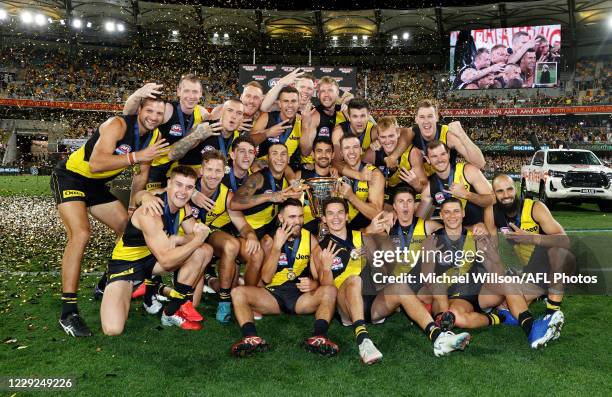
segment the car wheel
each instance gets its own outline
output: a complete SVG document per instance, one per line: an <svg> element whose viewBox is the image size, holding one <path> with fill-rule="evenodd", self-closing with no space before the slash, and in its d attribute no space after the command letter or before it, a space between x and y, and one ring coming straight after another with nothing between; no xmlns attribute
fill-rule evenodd
<svg viewBox="0 0 612 397"><path fill-rule="evenodd" d="M549 199L546 193L545 184L541 182L538 197L540 202L547 206L549 210L552 210L552 208L554 204L553 200Z"/></svg>

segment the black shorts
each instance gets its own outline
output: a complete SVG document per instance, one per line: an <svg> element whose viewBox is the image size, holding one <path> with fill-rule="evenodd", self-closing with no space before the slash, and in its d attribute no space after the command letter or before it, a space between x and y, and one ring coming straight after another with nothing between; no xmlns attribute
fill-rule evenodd
<svg viewBox="0 0 612 397"><path fill-rule="evenodd" d="M279 286L269 287L265 287L274 297L277 301L281 311L287 314L296 314L295 308L297 301L302 294L302 293L298 288L296 283L288 282Z"/></svg>
<svg viewBox="0 0 612 397"><path fill-rule="evenodd" d="M137 261L109 260L107 270L108 284L114 281L122 280L125 281L132 281L136 283L141 282L152 277L152 273L157 259L152 255L148 255L148 256Z"/></svg>
<svg viewBox="0 0 612 397"><path fill-rule="evenodd" d="M273 237L276 231L277 225L277 218L275 217L272 221L263 226L259 228L254 230L257 236L258 240L260 240L261 241L266 234L270 236L271 237Z"/></svg>
<svg viewBox="0 0 612 397"><path fill-rule="evenodd" d="M548 254L548 248L540 246L536 246L528 262L521 272L529 274L544 273L550 273L551 267ZM541 288L547 291L550 286L539 278L535 278L540 281L536 285Z"/></svg>
<svg viewBox="0 0 612 397"><path fill-rule="evenodd" d="M480 306L479 304L478 295L454 295L450 296L450 294L448 298L449 300L454 299L461 299L466 301L470 303L473 307L475 312L479 313L483 313L484 312Z"/></svg>
<svg viewBox="0 0 612 397"><path fill-rule="evenodd" d="M110 192L110 188L106 184L107 180L99 180L87 178L73 172L62 169L55 169L52 174L50 180L50 185L56 204L60 204L72 201L81 201L85 202L87 207L113 202L119 200Z"/></svg>

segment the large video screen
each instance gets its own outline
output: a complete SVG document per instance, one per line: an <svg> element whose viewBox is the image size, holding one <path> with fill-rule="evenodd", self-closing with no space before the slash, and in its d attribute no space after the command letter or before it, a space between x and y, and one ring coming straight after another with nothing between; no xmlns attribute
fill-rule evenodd
<svg viewBox="0 0 612 397"><path fill-rule="evenodd" d="M561 25L545 25L541 26L513 27L509 28L452 31L450 37L450 69L452 90L475 89L487 89L553 87L559 85L559 66L561 42Z"/></svg>

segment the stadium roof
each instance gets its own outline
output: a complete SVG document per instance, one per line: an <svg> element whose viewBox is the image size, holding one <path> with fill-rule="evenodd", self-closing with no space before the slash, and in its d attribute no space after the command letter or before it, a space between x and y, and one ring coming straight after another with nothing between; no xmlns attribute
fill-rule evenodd
<svg viewBox="0 0 612 397"><path fill-rule="evenodd" d="M92 1L74 0L0 0L0 7L8 12L9 20L0 21L0 34L10 37L34 37L61 40L72 34L80 43L112 45L133 42L135 35L146 35L149 41L169 41L180 42L182 38L195 34L204 35L209 44L226 44L242 46L267 45L280 38L287 42L306 41L308 47L340 47L369 46L388 47L395 35L398 46L410 46L416 48L440 47L448 43L448 32L461 29L487 28L550 24L561 24L566 38L574 25L578 45L594 44L608 38L606 21L611 11L611 2L604 0L565 0L519 1L496 3L481 1L359 1L349 2L318 1L312 2L239 0L181 1L96 0ZM42 26L24 27L20 17L24 9L42 13L51 22ZM110 21L122 24L122 34L105 32L105 24ZM69 29L70 21L77 18L83 22L80 29ZM290 10L311 3L312 9ZM401 40L406 32L409 40ZM350 7L348 11L335 8Z"/></svg>

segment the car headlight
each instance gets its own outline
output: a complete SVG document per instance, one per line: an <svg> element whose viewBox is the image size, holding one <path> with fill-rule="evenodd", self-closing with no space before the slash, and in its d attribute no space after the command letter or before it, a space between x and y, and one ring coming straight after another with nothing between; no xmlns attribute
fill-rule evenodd
<svg viewBox="0 0 612 397"><path fill-rule="evenodd" d="M608 182L608 186L609 188L612 184L612 172L608 172L610 173L606 173L606 175Z"/></svg>
<svg viewBox="0 0 612 397"><path fill-rule="evenodd" d="M562 178L566 176L566 172L556 171L550 170L549 172L549 176L554 177Z"/></svg>

